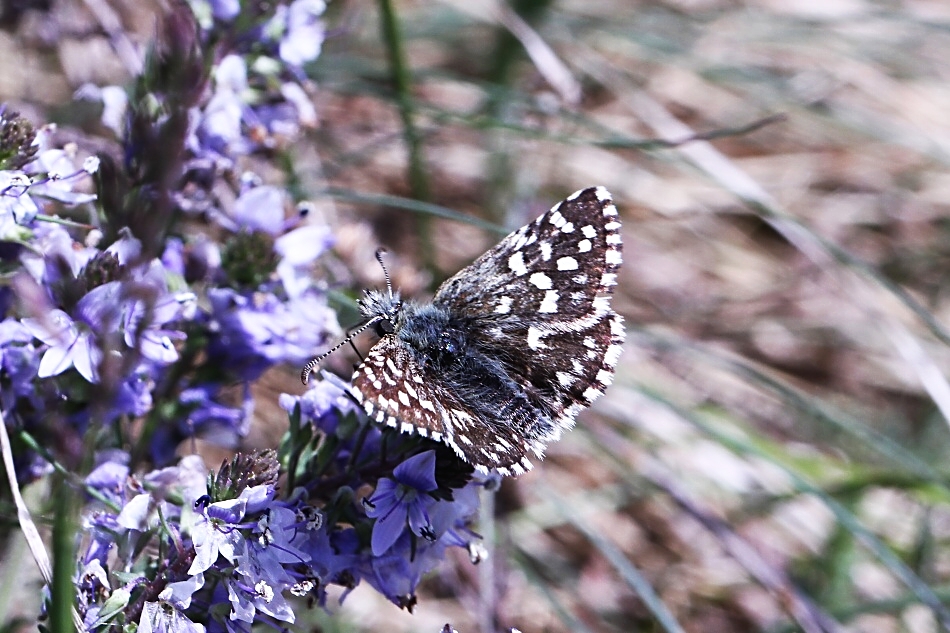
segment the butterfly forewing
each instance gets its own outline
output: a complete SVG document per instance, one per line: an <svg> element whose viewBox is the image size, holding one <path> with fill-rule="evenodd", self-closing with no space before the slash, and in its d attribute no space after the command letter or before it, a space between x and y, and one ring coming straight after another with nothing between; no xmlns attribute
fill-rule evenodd
<svg viewBox="0 0 950 633"><path fill-rule="evenodd" d="M445 282L437 292L433 302L444 304L457 313L492 317L500 323L511 322L549 324L610 310L608 296L615 284L622 256L619 216L606 189L596 187L583 190L561 202L531 223L514 232L467 267Z"/></svg>
<svg viewBox="0 0 950 633"><path fill-rule="evenodd" d="M623 256L619 217L607 190L599 187L579 191L510 236L441 286L433 303L446 305L453 314L464 314L473 319L472 336L485 349L492 349L511 371L547 398L554 420L553 427L537 429L541 438L556 439L563 427L572 425L574 417L610 384L624 339L622 320L611 308L609 302Z"/></svg>

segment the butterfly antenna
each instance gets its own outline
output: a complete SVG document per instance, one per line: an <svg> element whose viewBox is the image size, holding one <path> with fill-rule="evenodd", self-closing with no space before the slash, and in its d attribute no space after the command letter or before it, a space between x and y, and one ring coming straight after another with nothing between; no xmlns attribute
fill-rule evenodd
<svg viewBox="0 0 950 633"><path fill-rule="evenodd" d="M382 256L387 252L385 248L380 248L375 251L375 256L383 271L388 293L390 297L393 297L392 285L389 273Z"/></svg>
<svg viewBox="0 0 950 633"><path fill-rule="evenodd" d="M304 385L308 384L310 375L319 364L326 358L345 345L350 342L363 331L383 318L382 316L375 316L350 334L342 341L326 352L312 359L306 364L301 372L301 380Z"/></svg>
<svg viewBox="0 0 950 633"><path fill-rule="evenodd" d="M326 352L310 360L304 367L301 372L301 380L304 385L308 384L310 375L313 371L323 360L346 344L351 343L354 338L369 327L386 317L382 315L379 315L372 318L353 332L342 341ZM375 252L375 256L383 271L389 297L393 298L393 293L390 275L383 259L383 254L387 252L384 248L380 248Z"/></svg>

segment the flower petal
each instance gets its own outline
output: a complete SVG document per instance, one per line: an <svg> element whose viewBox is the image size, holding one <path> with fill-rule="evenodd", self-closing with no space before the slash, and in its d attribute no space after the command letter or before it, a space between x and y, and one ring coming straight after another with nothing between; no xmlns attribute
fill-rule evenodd
<svg viewBox="0 0 950 633"><path fill-rule="evenodd" d="M398 482L421 491L432 491L438 487L435 478L435 468L436 458L434 450L429 450L409 458L394 469L393 474Z"/></svg>
<svg viewBox="0 0 950 633"><path fill-rule="evenodd" d="M90 383L98 383L98 369L103 357L102 351L98 347L91 334L87 333L82 333L72 349L72 361L79 373Z"/></svg>
<svg viewBox="0 0 950 633"><path fill-rule="evenodd" d="M386 552L398 539L406 527L406 512L396 510L378 518L373 528L371 543L372 551L375 556L379 556Z"/></svg>
<svg viewBox="0 0 950 633"><path fill-rule="evenodd" d="M50 347L44 354L39 366L37 377L44 378L58 375L68 369L73 365L73 361L70 347Z"/></svg>

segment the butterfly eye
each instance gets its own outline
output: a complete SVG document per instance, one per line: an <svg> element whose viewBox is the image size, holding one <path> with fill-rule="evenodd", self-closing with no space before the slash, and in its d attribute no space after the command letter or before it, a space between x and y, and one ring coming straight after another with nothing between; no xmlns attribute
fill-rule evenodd
<svg viewBox="0 0 950 633"><path fill-rule="evenodd" d="M386 335L391 334L396 330L392 322L388 319L384 318L377 322L376 326L376 330L377 334L381 337Z"/></svg>
<svg viewBox="0 0 950 633"><path fill-rule="evenodd" d="M447 356L454 357L458 355L461 349L457 340L448 332L443 332L441 335L441 352Z"/></svg>

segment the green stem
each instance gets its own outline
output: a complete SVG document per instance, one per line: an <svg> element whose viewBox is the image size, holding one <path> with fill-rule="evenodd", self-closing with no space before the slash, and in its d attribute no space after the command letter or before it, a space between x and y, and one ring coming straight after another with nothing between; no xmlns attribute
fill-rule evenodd
<svg viewBox="0 0 950 633"><path fill-rule="evenodd" d="M56 510L54 516L52 541L53 551L53 581L50 591L50 613L49 632L54 633L75 633L75 626L72 617L72 608L75 602L75 590L73 578L75 567L75 554L74 547L77 528L74 503L77 497L76 493L63 478L59 478L55 483Z"/></svg>
<svg viewBox="0 0 950 633"><path fill-rule="evenodd" d="M498 88L490 92L486 111L490 119L509 123L513 119L509 88L514 80L518 63L525 58L524 45L506 28L499 24L488 76L489 81ZM516 185L516 166L512 161L511 153L512 149L511 137L505 130L499 129L488 136L490 147L488 167L489 180L492 184L488 192L487 208L490 221L506 226L510 224L506 209L510 206L510 195ZM553 0L512 0L511 9L528 24L540 22Z"/></svg>
<svg viewBox="0 0 950 633"><path fill-rule="evenodd" d="M414 107L410 92L412 83L408 67L406 63L402 36L391 0L379 0L382 35L389 55L391 79L403 126L403 132L409 156L408 177L413 197L419 200L428 201L430 197L428 180L426 175L420 134L414 123ZM427 217L417 218L419 234L423 243L424 264L432 271L431 222Z"/></svg>

